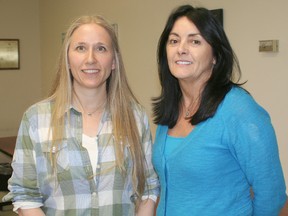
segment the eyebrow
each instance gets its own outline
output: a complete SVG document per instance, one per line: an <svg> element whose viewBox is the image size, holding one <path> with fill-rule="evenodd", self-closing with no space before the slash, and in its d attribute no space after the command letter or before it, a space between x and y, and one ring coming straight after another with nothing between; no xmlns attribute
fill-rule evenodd
<svg viewBox="0 0 288 216"><path fill-rule="evenodd" d="M201 34L199 33L192 33L188 35L188 37L197 36L197 35L201 36ZM176 33L172 32L169 34L169 36L172 35L179 37L180 37L180 35Z"/></svg>
<svg viewBox="0 0 288 216"><path fill-rule="evenodd" d="M74 42L74 45L85 45L88 43L84 41L77 41L79 42ZM97 46L101 45L105 46L109 46L109 45L103 42L98 42L95 44L92 45L94 46L95 45L99 45Z"/></svg>

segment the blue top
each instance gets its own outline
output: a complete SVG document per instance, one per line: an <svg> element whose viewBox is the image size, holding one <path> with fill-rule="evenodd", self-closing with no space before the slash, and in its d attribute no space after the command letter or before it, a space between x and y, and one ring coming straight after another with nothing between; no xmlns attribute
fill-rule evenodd
<svg viewBox="0 0 288 216"><path fill-rule="evenodd" d="M169 157L169 155L173 153L181 144L185 138L181 137L175 137L167 135L165 147L164 153L165 155L165 157Z"/></svg>
<svg viewBox="0 0 288 216"><path fill-rule="evenodd" d="M262 107L258 105L250 95L240 88L234 87L228 93L213 117L197 125L189 135L183 139L176 149L165 156L165 149L168 127L158 124L153 151L153 164L160 178L161 188L160 201L157 210L157 216L200 216L214 216L218 215L225 216L278 216L279 212L286 200L285 183L279 157L278 148L275 133L268 114ZM253 187L254 199L250 197L250 187Z"/></svg>

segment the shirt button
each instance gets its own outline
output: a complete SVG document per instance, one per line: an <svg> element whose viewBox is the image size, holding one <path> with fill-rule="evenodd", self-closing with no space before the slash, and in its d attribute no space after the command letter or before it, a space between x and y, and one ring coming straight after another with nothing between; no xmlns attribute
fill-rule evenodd
<svg viewBox="0 0 288 216"><path fill-rule="evenodd" d="M95 191L94 193L93 191L92 196L96 196L97 195Z"/></svg>

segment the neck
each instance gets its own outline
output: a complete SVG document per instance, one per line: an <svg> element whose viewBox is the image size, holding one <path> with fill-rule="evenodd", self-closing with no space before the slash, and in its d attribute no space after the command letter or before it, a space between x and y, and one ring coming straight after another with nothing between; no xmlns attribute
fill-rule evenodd
<svg viewBox="0 0 288 216"><path fill-rule="evenodd" d="M185 103L185 99L183 96L182 103L182 107L184 114L184 118L189 118L194 115L199 105L199 99L200 95L195 98L193 98L189 100L186 96L186 101ZM187 102L188 101L190 102Z"/></svg>
<svg viewBox="0 0 288 216"><path fill-rule="evenodd" d="M106 94L102 95L96 94L92 95L82 94L75 91L73 93L73 102L74 106L78 107L81 111L83 113L89 116L91 116L96 113L97 113L97 111L102 112L106 104L107 98L106 99Z"/></svg>

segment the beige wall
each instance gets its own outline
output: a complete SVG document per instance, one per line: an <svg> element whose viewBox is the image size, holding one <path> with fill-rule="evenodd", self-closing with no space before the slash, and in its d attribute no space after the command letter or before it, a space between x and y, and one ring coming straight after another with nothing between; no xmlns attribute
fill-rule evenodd
<svg viewBox="0 0 288 216"><path fill-rule="evenodd" d="M224 12L224 27L234 49L239 58L243 74L243 80L248 80L246 87L256 99L270 114L278 137L280 154L287 184L288 186L288 141L287 137L288 127L288 102L287 98L288 88L288 63L287 59L288 53L288 31L285 20L288 1L284 0L273 0L273 6L269 0L216 0L187 1L171 0L123 0L119 1L113 0L102 1L98 0L56 0L44 1L30 0L22 1L18 0L0 0L1 5L0 14L1 22L0 37L24 37L28 38L22 49L27 55L22 61L29 70L12 72L16 77L11 76L11 70L0 74L1 99L5 100L6 109L0 106L1 131L10 130L16 128L19 121L20 112L28 103L39 97L39 90L44 96L49 89L54 74L57 57L61 47L61 36L72 19L83 14L101 14L118 24L118 33L130 84L136 95L145 106L149 115L151 116L150 98L159 94L159 88L156 61L156 53L157 41L167 18L172 8L183 3L190 3L200 6L204 6L210 9L223 8ZM278 53L258 53L258 40L278 39L280 47ZM39 72L39 49L34 46L38 45L39 37L41 50L41 76ZM11 31L12 23L24 31ZM18 83L11 88L7 81L3 81L3 79ZM153 134L156 129L151 120ZM38 20L40 24L40 36L38 30ZM7 7L2 14L3 4ZM17 14L15 8L21 8ZM3 24L7 30L3 31ZM32 53L30 47L34 48ZM23 8L26 12L24 16Z"/></svg>
<svg viewBox="0 0 288 216"><path fill-rule="evenodd" d="M26 1L16 0L0 0L0 38L5 38L20 39L20 70L0 70L0 137L16 135L23 112L29 105L39 99L41 95L41 80L40 57L40 51L39 20L39 9L38 0L30 0Z"/></svg>

